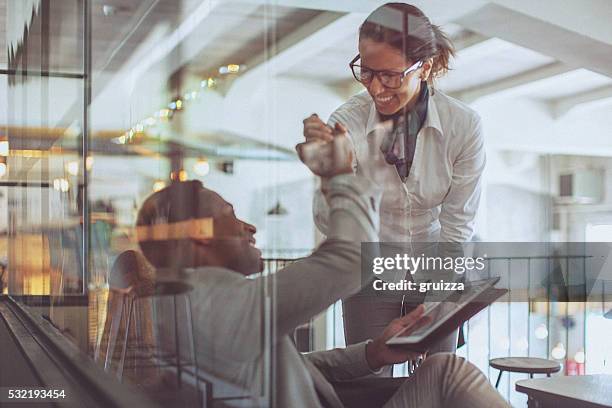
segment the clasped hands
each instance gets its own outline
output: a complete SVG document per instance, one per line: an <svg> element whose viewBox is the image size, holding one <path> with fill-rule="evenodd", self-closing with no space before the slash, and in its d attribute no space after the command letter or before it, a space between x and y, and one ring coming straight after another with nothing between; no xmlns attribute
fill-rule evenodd
<svg viewBox="0 0 612 408"><path fill-rule="evenodd" d="M333 128L323 123L317 115L314 114L304 120L304 134L306 141L297 145L296 150L301 161L315 174L325 179L330 178L336 175L352 172L353 151L346 128L337 122Z"/></svg>

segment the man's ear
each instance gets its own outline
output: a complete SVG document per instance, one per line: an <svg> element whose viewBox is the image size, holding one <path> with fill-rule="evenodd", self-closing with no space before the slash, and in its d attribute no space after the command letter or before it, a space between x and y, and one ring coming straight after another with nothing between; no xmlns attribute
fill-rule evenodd
<svg viewBox="0 0 612 408"><path fill-rule="evenodd" d="M421 69L421 75L420 77L422 81L426 81L429 79L433 65L433 58L429 58L425 60L424 59Z"/></svg>
<svg viewBox="0 0 612 408"><path fill-rule="evenodd" d="M196 248L204 249L209 248L212 243L212 238L203 239L199 238L191 238L187 240Z"/></svg>

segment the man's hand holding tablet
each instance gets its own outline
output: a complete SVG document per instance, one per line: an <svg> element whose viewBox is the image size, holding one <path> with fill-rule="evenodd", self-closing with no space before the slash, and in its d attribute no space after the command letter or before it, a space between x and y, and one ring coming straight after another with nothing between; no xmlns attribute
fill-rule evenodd
<svg viewBox="0 0 612 408"><path fill-rule="evenodd" d="M417 329L423 325L429 323L430 317L423 315L425 309L423 305L420 305L410 313L400 318L395 319L389 323L380 336L375 339L366 346L366 357L368 364L373 371L375 371L384 366L392 364L401 363L411 360L415 360L423 354L418 353L402 348L388 346L386 342L400 332L407 333Z"/></svg>
<svg viewBox="0 0 612 408"><path fill-rule="evenodd" d="M439 339L452 332L464 322L508 292L508 289L498 289L493 286L501 279L497 277L478 281L469 282L465 290L457 293L445 301L439 302L432 302L423 307L423 316L417 325L409 330L399 331L386 340L386 344L391 347L405 350L422 351L426 350L427 345L435 343ZM426 322L425 317L429 318Z"/></svg>

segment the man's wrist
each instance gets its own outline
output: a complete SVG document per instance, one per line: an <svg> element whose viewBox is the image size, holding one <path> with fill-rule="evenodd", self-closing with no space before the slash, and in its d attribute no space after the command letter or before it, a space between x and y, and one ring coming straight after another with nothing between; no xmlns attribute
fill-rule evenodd
<svg viewBox="0 0 612 408"><path fill-rule="evenodd" d="M385 364L380 361L379 344L376 340L371 340L366 343L366 360L369 367L371 371L375 372L380 370Z"/></svg>

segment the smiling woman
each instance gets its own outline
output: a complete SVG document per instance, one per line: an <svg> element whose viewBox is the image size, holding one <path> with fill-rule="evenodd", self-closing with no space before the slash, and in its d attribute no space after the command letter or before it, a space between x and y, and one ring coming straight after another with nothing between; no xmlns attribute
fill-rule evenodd
<svg viewBox="0 0 612 408"><path fill-rule="evenodd" d="M383 191L380 220L380 240L388 242L408 242L412 244L442 242L460 243L470 240L474 231L474 220L480 197L481 176L486 162L479 116L466 105L434 89L434 80L447 72L454 48L447 36L417 7L403 3L388 3L373 11L360 27L358 53L349 65L355 79L365 87L367 91L355 95L333 113L326 124L315 115L304 120L304 135L307 140L330 140L332 136L344 131L354 146L353 171L379 184ZM343 303L346 342L352 344L370 338L391 320L420 302L406 293L378 294L365 290ZM321 192L314 198L314 219L321 232L326 233L329 210ZM455 333L439 345L432 345L430 352L456 350L457 337Z"/></svg>
<svg viewBox="0 0 612 408"><path fill-rule="evenodd" d="M454 48L447 36L422 13L417 7L400 3L388 3L372 13L361 26L359 32L359 54L354 61L361 59L361 75L355 74L355 65L351 64L355 78L363 84L375 101L378 112L384 115L396 114L400 109L412 109L417 99L423 81L427 81L433 86L433 80L447 72L450 59L454 54ZM374 81L375 76L379 81Z"/></svg>

